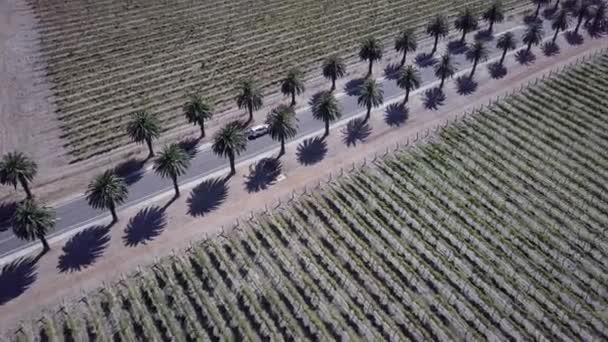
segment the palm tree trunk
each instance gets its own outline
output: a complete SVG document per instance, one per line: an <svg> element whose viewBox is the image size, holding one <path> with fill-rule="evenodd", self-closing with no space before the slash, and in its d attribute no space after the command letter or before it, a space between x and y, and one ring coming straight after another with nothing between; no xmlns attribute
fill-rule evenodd
<svg viewBox="0 0 608 342"><path fill-rule="evenodd" d="M154 156L154 153L152 145L152 141L149 137L147 140L146 138L146 143L148 147L149 153L148 158L150 158Z"/></svg>
<svg viewBox="0 0 608 342"><path fill-rule="evenodd" d="M336 88L336 77L332 77L332 85L330 91L331 92L333 92Z"/></svg>
<svg viewBox="0 0 608 342"><path fill-rule="evenodd" d="M490 21L490 26L489 24L488 32L491 32L489 33L493 32L494 21L492 21L494 20Z"/></svg>
<svg viewBox="0 0 608 342"><path fill-rule="evenodd" d="M253 106L250 104L248 104L248 108L249 116L248 122L252 122L253 120Z"/></svg>
<svg viewBox="0 0 608 342"><path fill-rule="evenodd" d="M583 15L579 15L578 18L577 27L576 25L575 32L574 30L575 35L579 33L578 32L583 21L584 17Z"/></svg>
<svg viewBox="0 0 608 342"><path fill-rule="evenodd" d="M281 148L280 153L279 155L281 156L285 154L285 139L283 138L281 138Z"/></svg>
<svg viewBox="0 0 608 342"><path fill-rule="evenodd" d="M329 120L326 120L325 123L325 137L329 136L330 132L330 124Z"/></svg>
<svg viewBox="0 0 608 342"><path fill-rule="evenodd" d="M51 248L50 247L44 235L39 235L38 237L40 240L43 246L43 253L49 252Z"/></svg>
<svg viewBox="0 0 608 342"><path fill-rule="evenodd" d="M371 112L372 106L370 105L367 106L367 111L365 121L366 122L370 119L371 115Z"/></svg>
<svg viewBox="0 0 608 342"><path fill-rule="evenodd" d="M476 70L476 68L478 64L478 59L475 59L473 65L471 72L469 76L469 79L472 79Z"/></svg>
<svg viewBox="0 0 608 342"><path fill-rule="evenodd" d="M442 90L444 86L445 81L445 77L443 77L442 76L440 85L439 89Z"/></svg>
<svg viewBox="0 0 608 342"><path fill-rule="evenodd" d="M368 76L367 74L368 77L372 75L373 67L373 59L370 59L369 62Z"/></svg>
<svg viewBox="0 0 608 342"><path fill-rule="evenodd" d="M504 63L504 61L506 57L508 50L506 47L503 51L502 58L501 56L500 62L501 67Z"/></svg>
<svg viewBox="0 0 608 342"><path fill-rule="evenodd" d="M526 53L529 54L532 46L532 42L529 42L526 50Z"/></svg>
<svg viewBox="0 0 608 342"><path fill-rule="evenodd" d="M294 90L291 95L292 95L291 107L292 106L293 108L296 104L296 100L295 98L296 94Z"/></svg>
<svg viewBox="0 0 608 342"><path fill-rule="evenodd" d="M112 216L112 224L118 222L118 217L116 211L115 205L113 204L111 204L109 208L110 211Z"/></svg>
<svg viewBox="0 0 608 342"><path fill-rule="evenodd" d="M179 186L178 183L177 178L176 176L172 176L173 186L174 184L175 196L176 198L180 196Z"/></svg>
<svg viewBox="0 0 608 342"><path fill-rule="evenodd" d="M230 164L231 171L231 175L237 174L236 173L235 162L235 158L233 153L229 153L228 155Z"/></svg>
<svg viewBox="0 0 608 342"><path fill-rule="evenodd" d="M404 105L408 102L410 90L409 88L407 89L406 90L405 97L403 102L403 106L406 106Z"/></svg>
<svg viewBox="0 0 608 342"><path fill-rule="evenodd" d="M542 3L538 3L538 4L535 14L535 18L538 18L540 12L541 4Z"/></svg>
<svg viewBox="0 0 608 342"><path fill-rule="evenodd" d="M200 137L201 139L205 137L206 133L205 135L205 128L204 121L201 121L199 126L200 128L201 135Z"/></svg>
<svg viewBox="0 0 608 342"><path fill-rule="evenodd" d="M553 10L553 12L556 12L557 11L559 6L560 0L557 0L555 3Z"/></svg>
<svg viewBox="0 0 608 342"><path fill-rule="evenodd" d="M19 177L19 181L24 190L26 194L27 199L32 199L33 197L33 196L29 187L27 180L22 177Z"/></svg>
<svg viewBox="0 0 608 342"><path fill-rule="evenodd" d="M555 31L554 38L553 36L552 43L555 44L557 38L559 33L559 29L558 27Z"/></svg>
<svg viewBox="0 0 608 342"><path fill-rule="evenodd" d="M462 43L460 44L464 44L465 42L467 31L468 30L463 30L463 31L460 42Z"/></svg>
<svg viewBox="0 0 608 342"><path fill-rule="evenodd" d="M407 50L404 50L402 58L400 65L402 68L405 64L407 55Z"/></svg>
<svg viewBox="0 0 608 342"><path fill-rule="evenodd" d="M435 39L433 48L431 54L432 56L436 52L439 38L439 35L435 35Z"/></svg>

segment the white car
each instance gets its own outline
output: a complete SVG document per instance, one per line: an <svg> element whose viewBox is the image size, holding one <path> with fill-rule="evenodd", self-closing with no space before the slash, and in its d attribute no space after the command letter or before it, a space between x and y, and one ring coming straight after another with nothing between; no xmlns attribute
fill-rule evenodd
<svg viewBox="0 0 608 342"><path fill-rule="evenodd" d="M267 124L261 124L263 125L258 125L250 128L248 131L248 139L251 140L255 139L268 133L269 127Z"/></svg>

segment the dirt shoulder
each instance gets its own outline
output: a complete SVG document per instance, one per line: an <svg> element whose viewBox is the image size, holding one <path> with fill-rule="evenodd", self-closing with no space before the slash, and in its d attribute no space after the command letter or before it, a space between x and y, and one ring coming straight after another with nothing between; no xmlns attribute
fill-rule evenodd
<svg viewBox="0 0 608 342"><path fill-rule="evenodd" d="M289 144L287 154L281 158L281 172L285 178L269 186L263 179L268 172L256 173L254 165L240 165L237 174L224 183L221 176L200 180L183 188L181 197L164 209L172 194L157 199L120 212L121 222L107 230L98 226L67 242L54 245L51 252L43 256L32 270L35 280L23 292L0 307L0 331L14 326L18 320L36 318L45 310L53 310L53 306L62 300L76 297L133 270L139 265L151 263L157 258L187 247L191 243L229 229L237 219L246 220L250 212L264 210L285 202L305 189L311 189L326 181L330 175L335 178L374 155L403 145L409 140L410 146L416 138L466 112L519 89L522 85L602 48L608 47L607 40L587 40L582 45L570 46L561 41L562 53L553 57L545 57L535 48L536 61L528 66L515 65L512 55L508 59L509 72L503 79L491 80L485 65L479 68L476 78L479 83L477 91L468 96L458 95L453 81L446 85L447 102L436 110L425 110L419 94L413 96L407 113L399 112L398 108L390 105L374 112L367 128L348 131L348 125L335 128L327 139L310 139Z"/></svg>

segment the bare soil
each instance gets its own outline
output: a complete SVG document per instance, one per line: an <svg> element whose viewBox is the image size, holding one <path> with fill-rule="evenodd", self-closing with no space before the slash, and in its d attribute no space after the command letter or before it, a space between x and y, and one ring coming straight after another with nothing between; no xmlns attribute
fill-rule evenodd
<svg viewBox="0 0 608 342"><path fill-rule="evenodd" d="M203 180L183 189L181 197L175 201L165 210L167 223L158 236L135 246L128 246L126 230L136 215L147 209L161 208L167 204L173 194L125 210L120 213L121 221L110 229L110 241L98 258L76 272L60 272L63 243L53 244L53 250L42 257L37 264L35 282L22 294L0 307L0 331L14 327L18 320L37 318L45 310L51 311L60 300L75 299L107 282L116 281L121 275L131 273L137 266L152 263L155 259L187 247L192 243L230 229L237 219L246 220L250 213L263 210L287 202L293 196L322 185L330 176L334 178L380 153L396 148L398 143L401 148L409 141L411 147L416 138L425 136L447 120L453 120L464 113L519 89L523 85L595 51L608 47L606 40L592 40L588 38L582 45L569 46L560 39L562 54L546 58L538 49L534 49L537 59L531 66L519 66L510 55L507 66L510 72L503 78L498 80L490 79L485 65L479 67L476 78L479 83L477 91L469 96L458 95L452 80L445 87L447 102L436 110L425 110L419 94L412 96L407 120L398 126L388 126L386 109L374 112L369 123L370 128L369 135L362 139L354 139L354 144L347 145L346 126L335 128L327 139L307 142L317 144L317 158L311 158L304 163L301 151L308 143L296 142L288 145L287 154L280 159L285 179L256 192L248 191L246 186L254 166L241 164L236 175L223 184L220 178ZM193 208L190 203L193 199L196 207L203 202L208 210L202 210L195 216L189 214Z"/></svg>

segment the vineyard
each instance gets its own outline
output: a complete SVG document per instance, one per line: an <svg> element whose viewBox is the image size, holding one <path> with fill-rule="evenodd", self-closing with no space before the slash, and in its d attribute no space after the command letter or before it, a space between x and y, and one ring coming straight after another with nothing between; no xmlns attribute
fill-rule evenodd
<svg viewBox="0 0 608 342"><path fill-rule="evenodd" d="M124 125L130 114L145 107L162 119L164 130L174 131L186 124L181 109L190 93L198 93L214 99L220 112L234 107L234 88L237 82L247 77L256 78L266 93L276 92L276 84L289 68L297 66L306 71L308 77L320 75L318 62L332 53L339 53L352 62L358 42L367 34L383 39L393 39L395 34L404 27L420 27L433 15L443 11L453 16L463 7L469 5L480 11L487 1L409 0L374 1L270 0L208 1L176 0L141 1L137 0L66 1L30 1L40 27L42 56L47 64L47 73L54 83L54 91L65 145L74 163L112 150L127 143ZM523 7L527 0L504 1L506 10ZM215 120L221 120L221 112Z"/></svg>
<svg viewBox="0 0 608 342"><path fill-rule="evenodd" d="M443 129L432 141L391 154L299 198L281 208L240 223L234 230L163 260L59 310L52 311L14 333L15 340L176 341L344 339L359 340L542 340L555 341L608 339L608 235L608 99L608 53L553 76Z"/></svg>

